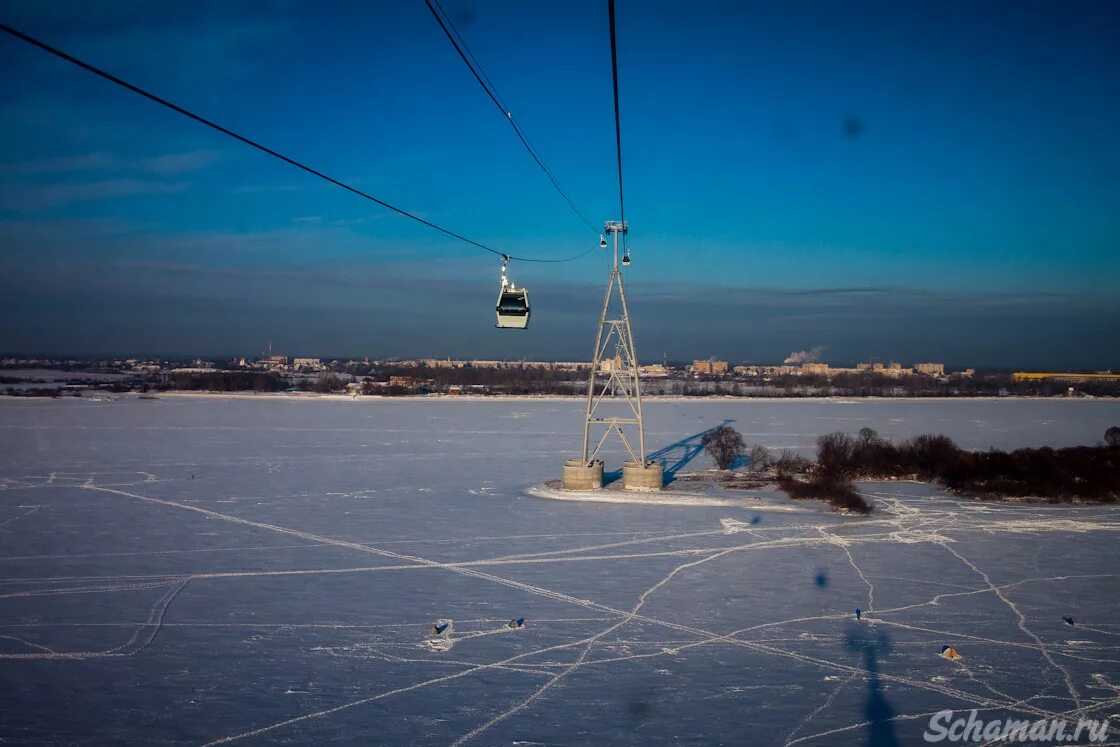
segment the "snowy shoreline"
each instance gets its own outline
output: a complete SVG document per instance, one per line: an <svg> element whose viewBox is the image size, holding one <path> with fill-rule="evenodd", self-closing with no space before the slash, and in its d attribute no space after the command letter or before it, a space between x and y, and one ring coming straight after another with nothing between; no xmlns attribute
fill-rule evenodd
<svg viewBox="0 0 1120 747"><path fill-rule="evenodd" d="M694 506L713 507L720 506L789 513L810 513L813 509L808 507L770 501L761 496L744 492L739 496L721 496L671 491L653 492L631 492L618 489L603 488L598 490L568 491L543 484L528 487L522 492L529 496L554 500L578 502L636 504L667 506Z"/></svg>

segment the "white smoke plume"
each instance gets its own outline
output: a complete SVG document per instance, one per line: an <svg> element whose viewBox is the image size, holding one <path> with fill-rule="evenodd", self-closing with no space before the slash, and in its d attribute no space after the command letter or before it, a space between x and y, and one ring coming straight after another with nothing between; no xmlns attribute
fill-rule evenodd
<svg viewBox="0 0 1120 747"><path fill-rule="evenodd" d="M824 350L824 346L815 346L809 350L798 351L790 354L783 362L785 364L798 364L812 362L818 362Z"/></svg>

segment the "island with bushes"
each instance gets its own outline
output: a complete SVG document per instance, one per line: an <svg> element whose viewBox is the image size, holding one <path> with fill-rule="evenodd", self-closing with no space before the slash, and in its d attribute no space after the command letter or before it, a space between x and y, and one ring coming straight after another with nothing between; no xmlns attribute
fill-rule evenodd
<svg viewBox="0 0 1120 747"><path fill-rule="evenodd" d="M866 514L873 508L855 487L855 481L908 480L927 482L968 498L994 500L1026 500L1052 503L1115 504L1120 500L1120 426L1109 427L1100 444L1089 446L1023 448L1011 451L993 449L978 451L963 449L947 436L928 434L916 436L895 445L868 427L853 435L839 431L819 436L815 461L786 450L774 459L762 445L749 450L741 434L724 424L705 433L700 441L721 471L720 483L727 487L738 488L775 484L792 499L824 500L837 510ZM745 475L731 471L733 466L746 462Z"/></svg>

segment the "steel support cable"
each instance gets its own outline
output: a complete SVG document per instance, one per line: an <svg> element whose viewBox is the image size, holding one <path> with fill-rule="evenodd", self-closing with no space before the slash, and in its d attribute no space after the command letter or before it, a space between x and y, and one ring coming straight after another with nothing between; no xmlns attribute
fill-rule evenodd
<svg viewBox="0 0 1120 747"><path fill-rule="evenodd" d="M498 100L499 105L503 112L509 112L509 108L486 73L461 34L451 20L449 16L437 0L433 0L438 10L447 21L450 28L473 63L475 68L489 87L489 89Z"/></svg>
<svg viewBox="0 0 1120 747"><path fill-rule="evenodd" d="M625 217L623 193L623 174L621 136L617 54L615 14L615 0L608 0L609 24L612 67L617 159L619 189L620 219L625 226Z"/></svg>
<svg viewBox="0 0 1120 747"><path fill-rule="evenodd" d="M448 236L493 254L507 258L512 261L554 263L572 261L585 256L588 252L566 258L548 259L521 257L507 254L431 222L382 200L229 129L146 90L1 22L0 29L16 38L182 115L325 181Z"/></svg>
<svg viewBox="0 0 1120 747"><path fill-rule="evenodd" d="M543 161L513 116L511 112L460 34L437 0L425 0L426 5L465 65L490 99L509 123L527 152L546 176L556 191L565 201L576 216L593 232L600 233L600 229L590 222L560 185L555 176Z"/></svg>

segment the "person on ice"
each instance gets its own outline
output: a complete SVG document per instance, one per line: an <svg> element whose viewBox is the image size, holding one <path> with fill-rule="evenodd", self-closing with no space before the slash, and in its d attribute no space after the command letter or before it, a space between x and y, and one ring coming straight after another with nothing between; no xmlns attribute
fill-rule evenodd
<svg viewBox="0 0 1120 747"><path fill-rule="evenodd" d="M507 623L507 627L511 629L519 628L523 627L524 623L524 618L515 618L517 619L512 619Z"/></svg>
<svg viewBox="0 0 1120 747"><path fill-rule="evenodd" d="M1069 616L1063 616L1062 618L1065 623L1070 626L1074 626L1075 622L1073 618Z"/></svg>
<svg viewBox="0 0 1120 747"><path fill-rule="evenodd" d="M856 608L855 611L855 615L857 619L857 621L861 619L861 613L862 615L860 608Z"/></svg>

